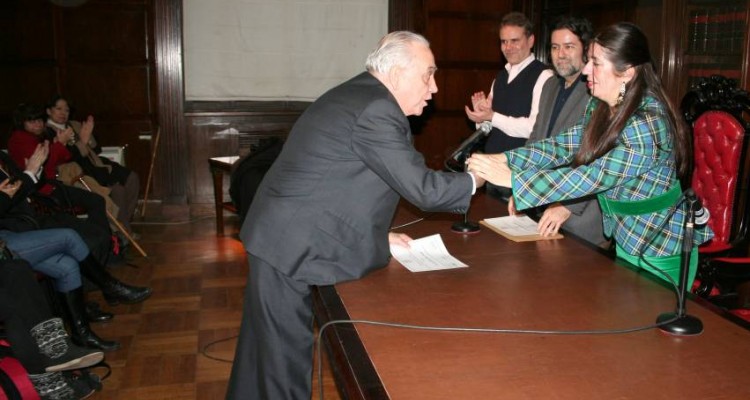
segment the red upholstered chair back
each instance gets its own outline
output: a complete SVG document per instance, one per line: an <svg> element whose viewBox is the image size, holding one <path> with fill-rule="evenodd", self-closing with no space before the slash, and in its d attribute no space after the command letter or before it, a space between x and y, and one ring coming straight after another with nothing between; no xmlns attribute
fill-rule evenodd
<svg viewBox="0 0 750 400"><path fill-rule="evenodd" d="M699 82L697 86L687 93L681 105L684 117L693 129L694 168L690 185L710 214L709 225L715 233L714 239L700 248L701 254L715 254L728 251L736 255L746 255L748 243L747 226L750 215L748 200L750 181L750 163L747 157L750 127L750 94L737 88L735 82L720 76L713 76Z"/></svg>
<svg viewBox="0 0 750 400"><path fill-rule="evenodd" d="M729 243L732 239L733 217L735 213L735 204L738 187L738 181L741 171L740 164L745 137L745 130L741 123L732 115L724 111L717 111L711 110L701 114L695 122L693 128L694 150L694 170L692 178L692 187L710 214L709 225L714 232L715 236L713 240L725 244Z"/></svg>

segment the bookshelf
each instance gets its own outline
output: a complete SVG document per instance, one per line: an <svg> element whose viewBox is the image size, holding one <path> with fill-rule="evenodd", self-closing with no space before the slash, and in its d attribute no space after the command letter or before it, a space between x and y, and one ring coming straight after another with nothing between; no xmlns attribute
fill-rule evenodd
<svg viewBox="0 0 750 400"><path fill-rule="evenodd" d="M685 76L688 89L694 85L698 79L719 74L736 81L739 87L744 87L747 55L746 56L748 10L747 1L705 0L687 0L686 5L686 12L688 27L683 43L683 56Z"/></svg>

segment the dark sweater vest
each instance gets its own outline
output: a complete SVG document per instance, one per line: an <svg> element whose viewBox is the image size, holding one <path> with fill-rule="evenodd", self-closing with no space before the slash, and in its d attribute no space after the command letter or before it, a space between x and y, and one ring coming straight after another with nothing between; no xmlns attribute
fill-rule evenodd
<svg viewBox="0 0 750 400"><path fill-rule="evenodd" d="M496 112L511 117L526 117L530 116L534 87L540 74L547 68L541 61L534 60L519 73L512 82L508 83L508 71L504 68L497 74L493 88L492 110ZM489 135L484 148L485 153L499 153L522 146L526 143L527 138L512 137L494 126Z"/></svg>

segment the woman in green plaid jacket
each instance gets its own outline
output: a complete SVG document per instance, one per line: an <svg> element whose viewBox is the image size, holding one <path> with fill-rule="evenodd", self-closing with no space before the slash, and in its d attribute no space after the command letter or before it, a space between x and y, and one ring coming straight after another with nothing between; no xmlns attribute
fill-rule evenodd
<svg viewBox="0 0 750 400"><path fill-rule="evenodd" d="M663 279L678 282L684 226L688 205L683 201L679 179L689 174L691 152L689 131L666 96L652 62L647 39L637 26L629 23L616 23L598 34L589 49L589 59L583 70L592 97L579 124L551 138L500 154L475 154L467 161L469 170L488 182L512 188L513 194L509 207L513 211L597 193L602 207L605 236L614 238L618 256L653 273ZM704 226L695 230L688 285L692 285L697 265L697 246L712 237L711 230Z"/></svg>

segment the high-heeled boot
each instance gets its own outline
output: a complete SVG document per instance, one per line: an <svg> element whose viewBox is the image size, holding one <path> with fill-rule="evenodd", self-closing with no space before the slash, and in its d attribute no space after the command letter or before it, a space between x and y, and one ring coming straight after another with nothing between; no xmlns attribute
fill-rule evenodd
<svg viewBox="0 0 750 400"><path fill-rule="evenodd" d="M152 293L152 289L147 287L141 287L129 285L120 281L114 277L93 257L90 255L79 263L82 275L91 281L101 289L104 297L108 304L112 305L116 305L120 303L129 304L133 304L141 302L147 299Z"/></svg>
<svg viewBox="0 0 750 400"><path fill-rule="evenodd" d="M85 315L85 307L83 290L80 286L78 289L63 293L59 293L61 300L62 307L70 325L71 337L72 341L79 346L84 346L96 348L106 352L116 350L120 348L120 344L115 341L107 341L97 336L91 329Z"/></svg>

